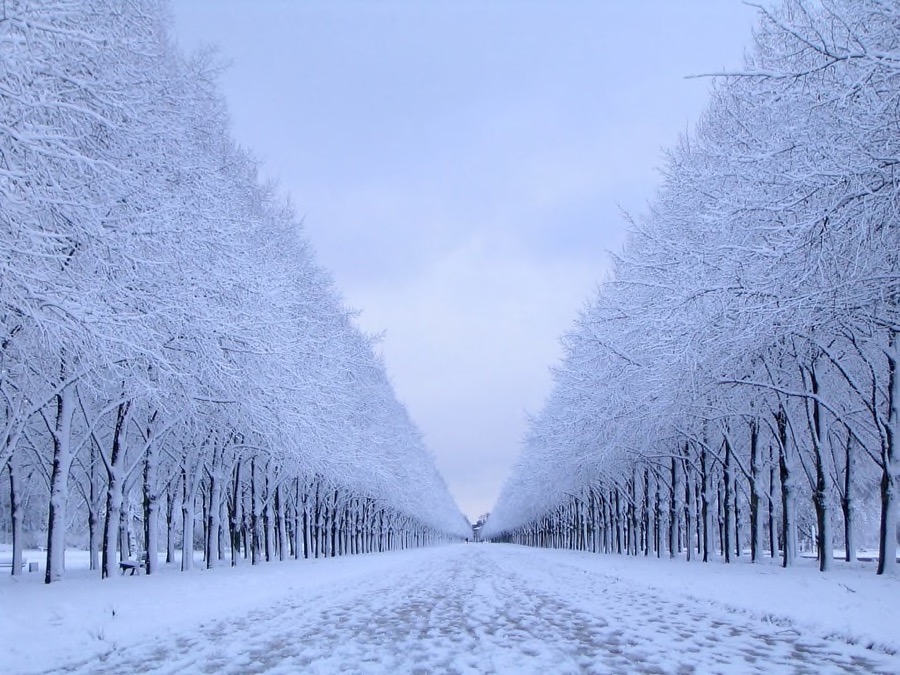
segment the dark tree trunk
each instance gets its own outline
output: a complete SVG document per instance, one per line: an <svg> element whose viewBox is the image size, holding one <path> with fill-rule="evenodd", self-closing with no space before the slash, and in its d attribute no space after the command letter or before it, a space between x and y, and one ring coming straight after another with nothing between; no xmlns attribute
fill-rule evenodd
<svg viewBox="0 0 900 675"><path fill-rule="evenodd" d="M845 446L845 465L843 493L841 500L841 506L844 524L845 560L853 563L857 558L855 530L855 500L853 495L854 467L854 457L852 452L853 436L849 434Z"/></svg>
<svg viewBox="0 0 900 675"><path fill-rule="evenodd" d="M262 544L260 534L259 499L257 492L257 475L255 457L251 457L250 486L250 496L251 514L250 516L251 564L256 565L261 562L262 552Z"/></svg>
<svg viewBox="0 0 900 675"><path fill-rule="evenodd" d="M887 356L888 366L888 418L885 427L885 439L882 454L881 501L881 513L879 533L879 555L878 574L891 574L897 570L897 550L898 504L900 497L900 460L897 454L896 445L900 436L900 376L897 372L898 362L900 358L900 339L895 331L891 331Z"/></svg>
<svg viewBox="0 0 900 675"><path fill-rule="evenodd" d="M176 478L170 482L166 492L166 563L174 563L175 559L176 544L175 527L176 529L177 497L180 479Z"/></svg>
<svg viewBox="0 0 900 675"><path fill-rule="evenodd" d="M100 567L100 543L98 539L98 530L100 522L100 513L102 505L100 483L101 476L99 464L100 459L93 439L90 444L90 452L88 510L89 565L89 569L96 572Z"/></svg>
<svg viewBox="0 0 900 675"><path fill-rule="evenodd" d="M819 384L814 364L808 370L813 397L810 403L812 407L811 434L815 462L816 478L813 499L816 515L816 544L820 571L827 571L831 569L833 558L833 542L831 528L831 521L828 497L828 475L824 463L824 445L825 441L824 424L821 407L818 400Z"/></svg>
<svg viewBox="0 0 900 675"><path fill-rule="evenodd" d="M731 562L732 522L732 508L733 504L732 485L732 448L729 439L725 436L724 443L725 456L723 466L724 496L723 500L724 516L724 525L723 542L724 558L726 563Z"/></svg>
<svg viewBox="0 0 900 675"><path fill-rule="evenodd" d="M758 426L754 419L750 424L750 514L750 527L751 561L755 563L760 560L762 553L762 531L760 515L760 508L761 504L760 493L760 456Z"/></svg>
<svg viewBox="0 0 900 675"><path fill-rule="evenodd" d="M13 452L8 461L7 466L9 481L10 509L10 516L12 533L12 558L11 575L16 576L22 575L23 559L23 527L22 490L20 478L19 458Z"/></svg>
<svg viewBox="0 0 900 675"><path fill-rule="evenodd" d="M678 526L679 517L678 512L678 503L677 496L678 492L677 471L677 461L675 457L671 457L671 478L669 508L669 552L670 558L674 558L679 551Z"/></svg>
<svg viewBox="0 0 900 675"><path fill-rule="evenodd" d="M237 458L234 469L233 474L231 493L229 501L229 511L228 515L231 552L231 566L234 567L239 564L241 555L241 537L243 526L243 500L241 478L241 459Z"/></svg>
<svg viewBox="0 0 900 675"><path fill-rule="evenodd" d="M684 511L684 539L686 555L686 560L691 562L693 555L693 544L692 540L694 532L693 512L694 508L692 494L693 490L692 485L692 479L688 470L687 461L688 449L685 444L684 453L684 459L682 463L684 475L684 492L685 496Z"/></svg>
<svg viewBox="0 0 900 675"><path fill-rule="evenodd" d="M742 541L741 537L742 531L741 526L742 510L741 512L740 493L738 486L737 478L735 475L734 482L734 543L735 547L734 551L736 559L740 557L742 553Z"/></svg>
<svg viewBox="0 0 900 675"><path fill-rule="evenodd" d="M645 467L644 472L644 484L643 497L642 518L644 534L644 547L643 551L645 556L649 556L652 550L654 534L653 521L651 507L651 480L649 467Z"/></svg>
<svg viewBox="0 0 900 675"><path fill-rule="evenodd" d="M777 524L775 514L776 492L775 493L776 477L776 470L775 451L774 447L770 443L769 448L769 469L768 502L767 506L769 543L770 558L774 559L778 555L777 536Z"/></svg>
<svg viewBox="0 0 900 675"><path fill-rule="evenodd" d="M710 534L709 491L708 454L707 446L704 442L700 448L700 470L701 492L702 546L702 558L703 562L709 562L710 544Z"/></svg>
<svg viewBox="0 0 900 675"><path fill-rule="evenodd" d="M788 452L787 415L782 407L776 415L779 450L779 469L782 497L782 534L783 566L788 567L793 565L796 559L796 522L794 490L789 461L787 456Z"/></svg>

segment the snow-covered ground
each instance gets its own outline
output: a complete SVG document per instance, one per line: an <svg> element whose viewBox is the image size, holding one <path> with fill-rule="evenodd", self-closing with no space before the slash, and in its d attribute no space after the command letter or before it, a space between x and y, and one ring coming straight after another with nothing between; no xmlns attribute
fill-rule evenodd
<svg viewBox="0 0 900 675"><path fill-rule="evenodd" d="M288 673L505 673L650 672L665 673L900 672L900 579L875 577L871 564L846 565L822 575L807 561L788 571L771 564L708 564L471 544L408 552L219 569L183 574L169 569L156 576L125 577L103 582L78 569L75 556L65 581L45 587L38 573L0 579L0 673L121 673L125 672Z"/></svg>

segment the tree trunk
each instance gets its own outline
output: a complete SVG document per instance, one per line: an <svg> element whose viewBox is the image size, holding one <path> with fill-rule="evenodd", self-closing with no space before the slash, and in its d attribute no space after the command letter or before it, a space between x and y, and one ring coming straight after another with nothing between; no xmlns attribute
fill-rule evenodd
<svg viewBox="0 0 900 675"><path fill-rule="evenodd" d="M888 418L885 427L885 440L882 461L881 494L881 514L879 534L879 555L878 574L891 574L897 572L897 548L898 502L900 502L900 459L895 445L900 441L900 375L897 370L900 359L900 339L895 331L891 331L887 356L888 364Z"/></svg>
<svg viewBox="0 0 900 675"><path fill-rule="evenodd" d="M265 561L269 562L274 559L274 520L272 510L272 503L273 499L272 488L272 480L270 470L270 461L267 461L265 468L264 475L262 502L262 516L263 538Z"/></svg>
<svg viewBox="0 0 900 675"><path fill-rule="evenodd" d="M281 484L275 488L275 515L277 527L277 541L278 557L280 561L286 560L287 538L286 528L287 512L286 505L282 493Z"/></svg>
<svg viewBox="0 0 900 675"><path fill-rule="evenodd" d="M657 559L661 557L662 549L661 533L662 527L662 499L659 487L658 476L655 482L654 509L654 518L655 522L654 531L654 546Z"/></svg>
<svg viewBox="0 0 900 675"><path fill-rule="evenodd" d="M22 575L23 559L23 539L22 522L23 518L22 489L19 473L19 458L14 451L9 457L7 464L9 479L10 509L10 516L12 533L12 560L11 575L16 576Z"/></svg>
<svg viewBox="0 0 900 675"><path fill-rule="evenodd" d="M854 477L854 457L852 452L853 436L848 434L845 446L845 461L844 488L841 500L841 506L844 524L845 560L854 563L857 559L857 548L855 532L855 504L853 483Z"/></svg>
<svg viewBox="0 0 900 675"><path fill-rule="evenodd" d="M787 428L787 415L782 407L776 415L779 451L779 468L782 498L782 507L783 567L792 566L796 560L797 554L797 529L796 508L793 478L791 471L791 464L788 456L789 452Z"/></svg>
<svg viewBox="0 0 900 675"><path fill-rule="evenodd" d="M224 471L225 454L228 441L220 442L213 438L212 445L212 454L207 468L208 486L208 503L205 516L205 561L207 570L217 566L222 557L223 523L222 519L224 497L223 492L226 482Z"/></svg>
<svg viewBox="0 0 900 675"><path fill-rule="evenodd" d="M294 544L293 555L294 559L298 559L302 556L301 548L303 545L303 536L302 527L303 527L301 510L303 506L301 488L302 480L298 477L295 478L293 522L293 536Z"/></svg>
<svg viewBox="0 0 900 675"><path fill-rule="evenodd" d="M158 553L159 549L159 511L158 472L159 450L155 443L148 446L145 458L143 477L144 542L146 555L145 568L146 574L155 574L159 569Z"/></svg>
<svg viewBox="0 0 900 675"><path fill-rule="evenodd" d="M102 503L100 483L100 469L99 464L100 460L95 443L92 438L90 445L91 451L89 472L90 478L88 506L89 564L89 569L95 571L100 569L100 543L98 539L98 533Z"/></svg>
<svg viewBox="0 0 900 675"><path fill-rule="evenodd" d="M259 501L257 486L257 475L255 457L251 458L250 487L250 508L251 506L250 521L251 555L251 564L256 565L261 562L261 558L262 550L260 538L260 524Z"/></svg>
<svg viewBox="0 0 900 675"><path fill-rule="evenodd" d="M734 506L734 553L736 558L740 557L742 553L741 533L742 515L740 499L740 491L738 487L737 475L733 477Z"/></svg>
<svg viewBox="0 0 900 675"><path fill-rule="evenodd" d="M680 506L678 496L680 490L678 480L677 461L675 457L671 457L671 478L669 508L669 550L670 558L674 558L679 550L678 525L679 517L678 515Z"/></svg>
<svg viewBox="0 0 900 675"><path fill-rule="evenodd" d="M617 486L614 491L615 503L615 516L616 539L616 553L621 554L623 553L623 518L621 508L621 501L619 488Z"/></svg>
<svg viewBox="0 0 900 675"><path fill-rule="evenodd" d="M767 514L768 518L769 549L771 558L774 559L777 555L778 551L777 542L777 527L775 515L776 491L775 493L776 471L775 451L773 446L770 442L769 449L769 474Z"/></svg>
<svg viewBox="0 0 900 675"><path fill-rule="evenodd" d="M724 559L725 554L724 545L725 540L724 533L724 502L722 494L722 482L717 476L716 487L716 509L717 527L716 531L718 536L719 548L718 546L719 555Z"/></svg>
<svg viewBox="0 0 900 675"><path fill-rule="evenodd" d="M218 565L219 557L219 538L221 526L220 516L221 512L222 488L222 478L219 474L220 469L219 464L222 458L216 458L216 453L223 450L214 450L212 466L209 476L209 505L207 515L206 550L206 568L211 569Z"/></svg>
<svg viewBox="0 0 900 675"><path fill-rule="evenodd" d="M131 504L129 496L123 486L123 495L122 508L120 509L118 535L118 548L121 559L129 559L133 557L134 551L134 540L132 533L133 513L131 509Z"/></svg>
<svg viewBox="0 0 900 675"><path fill-rule="evenodd" d="M749 425L750 463L750 530L751 562L755 563L760 560L762 553L762 534L760 486L760 454L758 426L756 420L752 420Z"/></svg>
<svg viewBox="0 0 900 675"><path fill-rule="evenodd" d="M825 466L825 458L824 445L827 435L824 429L824 423L821 407L818 400L819 390L819 383L814 364L808 368L811 390L813 397L808 405L812 406L811 423L811 434L816 474L816 478L813 499L816 515L817 530L816 535L817 553L820 571L829 571L833 565L833 540L831 524L830 505L828 497L828 472Z"/></svg>
<svg viewBox="0 0 900 675"><path fill-rule="evenodd" d="M685 458L683 461L685 502L684 505L684 539L686 555L686 561L691 561L693 556L693 544L692 540L694 531L694 508L692 494L692 480L689 474L687 464L688 449L685 445L684 454Z"/></svg>
<svg viewBox="0 0 900 675"><path fill-rule="evenodd" d="M229 516L231 540L231 564L233 567L238 565L240 560L241 536L243 526L243 505L241 479L241 462L239 457L235 464L232 486L232 491L230 503L231 506Z"/></svg>
<svg viewBox="0 0 900 675"><path fill-rule="evenodd" d="M181 570L186 571L194 569L194 545L196 500L200 479L200 472L198 466L194 476L188 476L187 459L182 471L182 551Z"/></svg>
<svg viewBox="0 0 900 675"><path fill-rule="evenodd" d="M126 450L124 444L130 401L120 403L117 409L110 456L107 465L107 488L106 513L104 529L103 552L101 563L101 578L115 578L118 567L118 561L116 556L120 535L122 511L126 478L124 468Z"/></svg>
<svg viewBox="0 0 900 675"><path fill-rule="evenodd" d="M64 572L65 548L66 511L68 496L68 481L71 464L74 458L71 445L71 426L75 401L74 393L71 386L63 389L57 396L56 421L52 435L53 451L53 458L50 482L47 549L45 579L46 584L61 580Z"/></svg>
<svg viewBox="0 0 900 675"><path fill-rule="evenodd" d="M178 485L178 480L176 479L167 487L166 522L167 522L166 535L167 539L166 544L166 563L173 563L175 559L175 553L176 547L175 534L176 520L175 516L176 512Z"/></svg>
<svg viewBox="0 0 900 675"><path fill-rule="evenodd" d="M725 457L724 458L723 469L724 495L723 499L724 517L723 548L725 563L731 563L732 521L732 488L733 484L732 473L732 449L730 441L726 435L724 442Z"/></svg>
<svg viewBox="0 0 900 675"><path fill-rule="evenodd" d="M710 546L711 519L710 508L710 480L708 468L708 449L706 443L700 444L700 455L701 507L702 558L703 562L709 562Z"/></svg>
<svg viewBox="0 0 900 675"><path fill-rule="evenodd" d="M113 466L108 473L108 481L105 518L103 536L103 547L101 563L101 578L114 578L118 567L117 552L119 540L121 515L123 500L123 488L124 478L120 466Z"/></svg>
<svg viewBox="0 0 900 675"><path fill-rule="evenodd" d="M302 498L303 542L303 557L306 559L310 558L312 542L312 520L310 510L310 491L308 486L304 485L304 490ZM371 547L371 539L368 546ZM371 537L371 530L368 535Z"/></svg>
<svg viewBox="0 0 900 675"><path fill-rule="evenodd" d="M653 498L655 495L655 482L651 487L650 469L645 467L644 474L644 492L643 511L642 515L644 524L645 540L644 552L645 556L650 556L653 548L653 543L655 539L655 529L653 520L652 509Z"/></svg>
<svg viewBox="0 0 900 675"><path fill-rule="evenodd" d="M639 547L639 541L640 537L637 510L638 499L637 490L638 481L636 468L633 468L630 489L630 496L628 514L629 512L629 528L630 532L628 552L630 555L637 556Z"/></svg>

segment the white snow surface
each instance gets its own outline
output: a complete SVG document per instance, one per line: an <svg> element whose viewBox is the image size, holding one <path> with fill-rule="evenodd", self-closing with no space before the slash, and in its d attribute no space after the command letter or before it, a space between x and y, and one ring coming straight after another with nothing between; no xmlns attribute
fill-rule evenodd
<svg viewBox="0 0 900 675"><path fill-rule="evenodd" d="M786 571L773 562L702 563L533 549L497 544L466 544L415 551L180 572L165 568L160 574L101 581L85 570L70 569L64 581L47 586L39 574L0 578L0 673L582 673L900 673L900 579L876 577L871 564L839 565L823 575L807 560Z"/></svg>

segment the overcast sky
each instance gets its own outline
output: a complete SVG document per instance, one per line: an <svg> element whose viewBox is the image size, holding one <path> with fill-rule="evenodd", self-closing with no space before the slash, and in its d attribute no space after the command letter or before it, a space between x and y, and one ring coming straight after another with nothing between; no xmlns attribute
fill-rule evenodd
<svg viewBox="0 0 900 675"><path fill-rule="evenodd" d="M705 104L708 81L685 77L739 66L756 15L740 0L439 1L175 0L176 33L183 49L215 44L232 65L222 78L238 142L251 149L294 204L321 263L331 271L347 303L361 312L358 323L367 332L385 332L381 348L396 392L421 428L453 495L470 521L491 508L519 452L528 412L538 412L551 384L548 368L561 356L558 341L608 270L607 251L618 251L626 235L621 210L639 214L655 192L663 151L696 121Z"/></svg>

